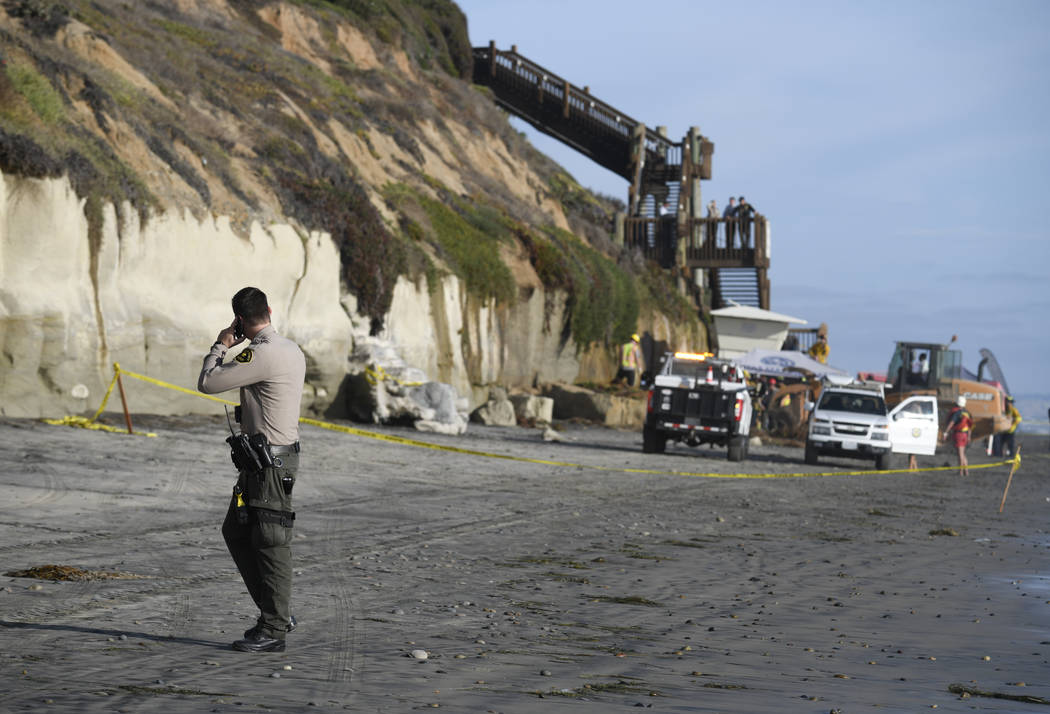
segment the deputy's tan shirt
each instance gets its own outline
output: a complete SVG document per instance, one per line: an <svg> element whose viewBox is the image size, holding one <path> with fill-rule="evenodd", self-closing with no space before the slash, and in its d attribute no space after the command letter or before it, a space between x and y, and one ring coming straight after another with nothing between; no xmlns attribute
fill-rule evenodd
<svg viewBox="0 0 1050 714"><path fill-rule="evenodd" d="M298 440L298 422L305 375L305 358L301 350L294 342L277 334L271 324L262 329L231 361L223 363L227 348L220 343L214 344L204 359L197 387L203 393L212 394L240 387L241 419L241 432L248 435L262 433L273 445L290 445Z"/></svg>

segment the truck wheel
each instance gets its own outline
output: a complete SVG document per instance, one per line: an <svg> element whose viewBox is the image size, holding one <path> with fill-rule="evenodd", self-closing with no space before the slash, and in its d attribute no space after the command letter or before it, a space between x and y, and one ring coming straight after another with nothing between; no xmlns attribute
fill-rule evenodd
<svg viewBox="0 0 1050 714"><path fill-rule="evenodd" d="M818 465L818 454L816 449L811 442L807 440L805 447L805 463L808 465Z"/></svg>
<svg viewBox="0 0 1050 714"><path fill-rule="evenodd" d="M888 470L892 468L892 455L890 451L882 454L877 455L875 463L877 470Z"/></svg>
<svg viewBox="0 0 1050 714"><path fill-rule="evenodd" d="M746 458L747 450L747 441L746 437L736 436L729 441L727 457L730 462L741 462Z"/></svg>
<svg viewBox="0 0 1050 714"><path fill-rule="evenodd" d="M664 453L666 445L667 437L659 430L648 425L643 427L643 453Z"/></svg>

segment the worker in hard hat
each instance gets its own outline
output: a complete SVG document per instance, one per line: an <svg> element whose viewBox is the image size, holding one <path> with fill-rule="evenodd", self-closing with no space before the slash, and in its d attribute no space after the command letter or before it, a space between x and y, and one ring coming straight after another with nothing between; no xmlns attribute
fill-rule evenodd
<svg viewBox="0 0 1050 714"><path fill-rule="evenodd" d="M636 385L637 376L640 372L642 361L642 355L640 345L640 335L632 334L630 341L623 344L621 350L619 368L613 383L624 383L632 387Z"/></svg>
<svg viewBox="0 0 1050 714"><path fill-rule="evenodd" d="M972 415L965 409L966 397L958 396L956 400L956 405L949 414L947 424L942 437L947 440L950 432L952 436L952 442L956 449L959 461L960 476L968 476L968 463L965 451L968 444L973 424Z"/></svg>
<svg viewBox="0 0 1050 714"><path fill-rule="evenodd" d="M821 333L817 335L817 339L811 346L808 351L808 355L815 360L823 364L827 364L827 359L830 349L828 345L826 334Z"/></svg>
<svg viewBox="0 0 1050 714"><path fill-rule="evenodd" d="M1001 435L1001 443L1002 455L1012 457L1016 454L1016 446L1015 435L1018 427L1022 420L1021 414L1014 404L1014 400L1012 396L1005 397L1006 415L1011 418L1011 424L1007 431Z"/></svg>

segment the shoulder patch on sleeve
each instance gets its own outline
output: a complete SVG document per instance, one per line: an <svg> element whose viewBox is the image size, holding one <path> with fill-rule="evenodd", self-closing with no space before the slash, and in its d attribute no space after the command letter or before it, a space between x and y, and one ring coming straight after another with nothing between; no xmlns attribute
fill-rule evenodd
<svg viewBox="0 0 1050 714"><path fill-rule="evenodd" d="M243 363L248 363L252 361L253 356L253 352L251 348L245 348L234 358L236 362Z"/></svg>

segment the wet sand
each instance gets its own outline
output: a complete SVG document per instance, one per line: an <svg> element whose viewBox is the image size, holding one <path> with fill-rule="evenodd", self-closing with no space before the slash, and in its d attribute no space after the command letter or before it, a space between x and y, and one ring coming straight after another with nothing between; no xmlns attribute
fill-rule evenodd
<svg viewBox="0 0 1050 714"><path fill-rule="evenodd" d="M394 428L376 431L471 449L600 467L565 468L405 446L304 426L303 468L296 495L294 611L300 623L285 653L253 655L229 650L256 616L218 533L233 480L221 419L140 417L135 425L158 433L154 439L0 419L1 479L6 496L0 532L3 572L51 564L135 576L70 583L0 576L0 678L4 711L79 712L297 712L307 710L395 712L437 708L458 712L633 711L640 707L667 712L992 711L1047 711L1018 697L1050 698L1050 587L1047 524L1050 513L1050 462L1046 436L1022 438L1024 457L1002 514L997 513L1008 470L1000 466L960 478L955 472L843 475L870 464L827 458L817 470L835 475L804 478L723 479L617 471L624 468L758 474L807 472L800 448L756 447L743 465L727 463L724 450L672 447L662 456L642 455L640 433L566 425L570 443L543 443L537 430L472 427L465 437L443 437ZM983 692L968 696L950 691L952 684ZM950 458L941 453L921 463L940 466ZM974 447L972 463L989 461Z"/></svg>

